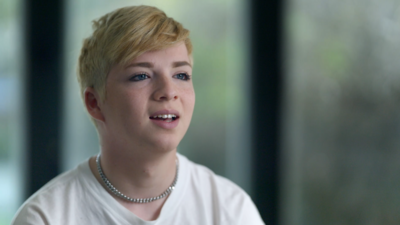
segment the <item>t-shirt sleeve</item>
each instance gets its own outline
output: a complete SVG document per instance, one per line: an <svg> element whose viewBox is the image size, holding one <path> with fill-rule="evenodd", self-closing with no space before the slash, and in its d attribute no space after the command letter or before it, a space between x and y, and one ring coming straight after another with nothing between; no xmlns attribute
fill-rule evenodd
<svg viewBox="0 0 400 225"><path fill-rule="evenodd" d="M246 198L244 202L243 203L240 215L238 219L238 225L244 225L248 224L255 225L265 225L255 205L251 199L250 197L246 196Z"/></svg>
<svg viewBox="0 0 400 225"><path fill-rule="evenodd" d="M49 225L46 214L39 209L41 208L34 206L36 205L24 205L17 213L11 223L11 225Z"/></svg>
<svg viewBox="0 0 400 225"><path fill-rule="evenodd" d="M264 225L264 224L258 210L252 200L250 196L238 186L225 178L219 177L216 186L219 202L220 203L221 217L222 224L231 225Z"/></svg>

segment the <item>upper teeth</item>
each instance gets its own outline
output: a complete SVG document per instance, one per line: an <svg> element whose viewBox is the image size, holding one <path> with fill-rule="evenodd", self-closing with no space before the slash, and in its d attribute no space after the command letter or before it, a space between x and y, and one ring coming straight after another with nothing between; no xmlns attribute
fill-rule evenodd
<svg viewBox="0 0 400 225"><path fill-rule="evenodd" d="M161 115L157 115L152 117L155 118L161 118L165 119L170 118L174 118L178 117L174 114L163 114Z"/></svg>

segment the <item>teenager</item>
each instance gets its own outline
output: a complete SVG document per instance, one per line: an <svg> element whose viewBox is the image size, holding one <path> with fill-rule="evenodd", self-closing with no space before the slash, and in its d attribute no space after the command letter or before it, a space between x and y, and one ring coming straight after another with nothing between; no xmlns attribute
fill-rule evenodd
<svg viewBox="0 0 400 225"><path fill-rule="evenodd" d="M195 94L191 77L193 64L191 43L188 30L157 8L146 6L124 7L105 15L94 23L94 33L84 41L79 61L79 72L78 77L84 104L97 129L100 142L100 153L81 164L76 168L60 175L52 180L27 200L19 210L12 223L17 225L32 224L61 224L65 225L90 224L102 225L117 224L196 224L200 225L213 224L263 224L258 212L250 198L242 189L228 180L215 174L203 166L195 164L177 152L177 147L189 127L195 103Z"/></svg>

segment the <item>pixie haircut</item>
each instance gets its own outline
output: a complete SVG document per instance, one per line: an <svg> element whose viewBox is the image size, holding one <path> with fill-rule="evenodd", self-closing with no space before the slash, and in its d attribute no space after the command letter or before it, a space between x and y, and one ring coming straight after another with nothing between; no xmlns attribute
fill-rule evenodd
<svg viewBox="0 0 400 225"><path fill-rule="evenodd" d="M99 19L93 21L93 34L84 40L83 45L79 59L78 70L78 80L82 97L84 101L84 92L87 87L94 88L103 102L106 98L106 82L108 74L114 65L125 65L147 51L164 49L183 41L185 44L190 58L192 53L192 45L189 36L189 31L183 27L180 23L169 17L162 11L154 7L148 6L132 6L118 9L103 16Z"/></svg>

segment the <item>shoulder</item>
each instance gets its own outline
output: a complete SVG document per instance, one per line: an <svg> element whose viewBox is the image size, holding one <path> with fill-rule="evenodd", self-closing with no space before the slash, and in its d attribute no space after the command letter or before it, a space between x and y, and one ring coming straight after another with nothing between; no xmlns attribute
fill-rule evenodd
<svg viewBox="0 0 400 225"><path fill-rule="evenodd" d="M212 170L202 165L193 162L182 155L180 159L185 165L185 170L189 171L189 176L191 184L204 190L204 192L211 192L219 195L217 196L227 198L237 196L245 198L249 196L237 185L228 179L219 175L215 174Z"/></svg>
<svg viewBox="0 0 400 225"><path fill-rule="evenodd" d="M61 174L50 181L24 202L17 212L13 220L12 224L51 224L51 220L59 216L66 211L65 209L71 202L76 201L81 198L82 192L80 191L82 186L82 180L85 179L85 172L84 163L83 163L74 169Z"/></svg>
<svg viewBox="0 0 400 225"><path fill-rule="evenodd" d="M264 224L262 221L258 211L250 197L243 189L228 179L216 174L208 168L190 161L184 157L183 159L187 164L187 168L190 172L190 189L193 191L189 191L190 195L197 196L197 200L211 209L218 218L216 218L224 224Z"/></svg>

